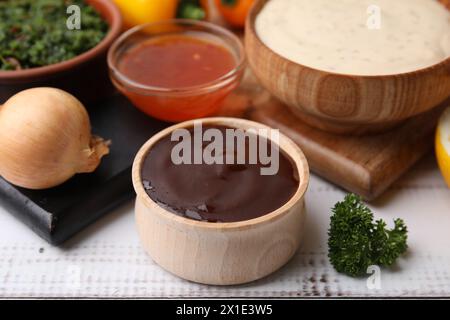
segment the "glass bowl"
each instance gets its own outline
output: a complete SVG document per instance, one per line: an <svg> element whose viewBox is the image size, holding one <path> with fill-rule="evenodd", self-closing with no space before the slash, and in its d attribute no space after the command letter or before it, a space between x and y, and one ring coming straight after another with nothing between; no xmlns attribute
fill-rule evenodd
<svg viewBox="0 0 450 320"><path fill-rule="evenodd" d="M124 94L138 109L155 118L170 122L178 122L211 116L219 110L224 100L239 84L244 72L245 60L245 52L240 39L230 31L211 23L190 20L176 19L162 22L141 25L131 29L123 34L112 46L108 54L108 62L111 80L118 90ZM123 71L118 68L125 54L137 46L157 37L168 36L181 36L185 35L203 40L223 47L231 53L236 62L235 67L226 74L212 81L199 85L175 88L152 86L134 81Z"/></svg>

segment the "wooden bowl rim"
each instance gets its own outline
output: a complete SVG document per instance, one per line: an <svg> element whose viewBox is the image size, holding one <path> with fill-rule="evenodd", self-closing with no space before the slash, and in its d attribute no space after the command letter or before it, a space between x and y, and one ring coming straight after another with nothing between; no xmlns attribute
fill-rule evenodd
<svg viewBox="0 0 450 320"><path fill-rule="evenodd" d="M109 28L108 32L104 38L96 46L85 52L71 59L50 65L28 69L8 71L0 71L0 80L11 80L26 79L30 77L35 77L46 76L71 69L92 59L108 49L115 39L120 35L122 28L122 16L118 8L113 1L107 0L84 0L90 5L96 8L101 15L103 19L107 21Z"/></svg>
<svg viewBox="0 0 450 320"><path fill-rule="evenodd" d="M141 148L137 154L133 163L132 174L133 185L138 197L137 201L142 200L146 206L151 209L164 219L173 221L186 226L208 230L242 230L272 222L282 217L289 212L290 209L303 199L308 187L310 178L308 163L305 156L300 148L290 139L280 132L280 136L279 147L291 160L294 167L297 171L299 178L299 185L295 194L291 197L289 201L276 210L257 218L237 222L223 223L214 223L194 220L177 215L165 209L151 199L147 194L143 186L141 175L142 164L151 147L157 142L168 135L176 129L192 127L196 121L201 121L203 125L222 125L234 128L249 129L247 128L264 129L272 129L262 124L252 121L236 118L218 117L191 120L174 125L161 131L148 140Z"/></svg>
<svg viewBox="0 0 450 320"><path fill-rule="evenodd" d="M411 77L427 73L450 66L450 57L448 57L442 61L431 66L415 70L402 73L387 75L357 75L341 73L337 73L318 69L295 62L280 55L267 46L259 37L255 27L255 21L260 12L270 0L255 0L253 5L247 18L246 25L245 37L252 37L260 45L267 50L273 55L285 62L310 71L321 73L326 76L332 76L355 79L378 80L388 80L400 77ZM436 0L442 3L449 11L450 9L444 0ZM252 57L247 52L248 60L250 61Z"/></svg>

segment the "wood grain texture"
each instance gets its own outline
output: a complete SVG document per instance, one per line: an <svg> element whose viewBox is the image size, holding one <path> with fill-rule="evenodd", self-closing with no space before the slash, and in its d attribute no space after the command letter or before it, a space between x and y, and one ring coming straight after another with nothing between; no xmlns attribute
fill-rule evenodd
<svg viewBox="0 0 450 320"><path fill-rule="evenodd" d="M397 125L404 120L427 111L441 103L450 96L450 58L434 66L416 71L397 75L377 76L357 76L331 73L310 68L293 62L280 56L267 47L258 37L254 26L257 15L269 0L257 0L247 22L245 41L249 64L264 87L289 107L293 113L312 126L335 133L354 133L358 134L384 131ZM449 8L449 0L441 0Z"/></svg>
<svg viewBox="0 0 450 320"><path fill-rule="evenodd" d="M280 136L279 147L291 160L298 174L300 183L297 191L288 203L271 213L255 219L232 223L211 223L191 220L171 213L149 198L144 189L141 177L142 163L153 144L169 134L175 129L191 127L195 122L189 121L169 128L156 135L145 144L136 157L133 169L133 182L137 195L135 211L137 225L141 241L146 251L160 266L181 278L200 283L215 285L230 285L246 283L262 278L276 271L288 262L298 249L302 239L305 220L304 196L309 182L309 169L305 158L298 146L285 136ZM203 121L204 125L222 125L244 129L268 128L258 123L240 119L220 118L211 118Z"/></svg>
<svg viewBox="0 0 450 320"><path fill-rule="evenodd" d="M220 114L226 116L246 118L263 123L273 128L278 129L299 145L304 153L313 172L347 190L361 195L367 200L374 200L384 193L389 187L425 155L432 152L433 140L437 120L443 108L450 105L450 99L430 111L407 120L398 127L383 133L370 135L339 135L316 129L306 124L297 117L280 101L272 96L260 84L249 69L242 84L225 102Z"/></svg>
<svg viewBox="0 0 450 320"><path fill-rule="evenodd" d="M337 135L318 130L300 122L278 100L272 99L252 110L247 115L252 119L279 129L299 145L305 154L313 171L321 176L345 189L363 196L367 200L373 200L381 195L385 191L420 159L431 151L436 122L443 108L441 107L408 120L396 129L378 135L351 136Z"/></svg>

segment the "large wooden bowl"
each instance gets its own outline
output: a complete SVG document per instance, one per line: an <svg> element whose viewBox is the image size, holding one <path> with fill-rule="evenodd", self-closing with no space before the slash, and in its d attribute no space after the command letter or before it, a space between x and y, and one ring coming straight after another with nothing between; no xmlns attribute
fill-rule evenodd
<svg viewBox="0 0 450 320"><path fill-rule="evenodd" d="M381 131L394 126L408 118L422 113L434 108L450 96L450 58L431 67L412 72L397 75L375 76L358 76L339 74L318 70L295 63L279 55L266 46L257 35L255 28L255 20L262 9L269 0L257 0L247 20L245 41L249 64L262 85L271 93L287 105L298 116L308 124L330 132L343 133L361 133ZM450 0L440 1L450 9Z"/></svg>
<svg viewBox="0 0 450 320"><path fill-rule="evenodd" d="M299 177L300 184L294 196L284 205L275 211L261 217L246 221L230 223L210 223L191 220L174 214L163 208L149 197L144 189L141 177L142 165L147 154L154 144L162 138L172 133L175 129L192 127L195 121L188 121L166 129L151 138L141 149L137 155L133 167L132 179L137 196L135 210L137 227L143 247L156 263L170 272L182 278L199 283L217 285L228 285L245 283L259 279L275 271L287 263L297 250L301 242L305 221L305 212L304 197L309 181L309 171L307 162L301 150L287 137L280 135L279 147L289 157ZM234 128L249 129L269 128L260 124L246 120L230 118L210 118L202 120L204 125L223 125Z"/></svg>

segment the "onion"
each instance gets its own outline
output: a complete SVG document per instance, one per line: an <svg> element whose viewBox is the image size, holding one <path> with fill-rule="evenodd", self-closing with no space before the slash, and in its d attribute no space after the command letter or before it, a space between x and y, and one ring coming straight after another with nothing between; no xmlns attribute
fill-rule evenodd
<svg viewBox="0 0 450 320"><path fill-rule="evenodd" d="M109 143L98 137L92 136L88 113L80 101L65 91L52 88L35 88L20 92L9 99L0 109L0 176L14 185L30 189L44 189L54 187L63 183L78 173L86 173L93 172L99 165L102 157L109 153Z"/></svg>

